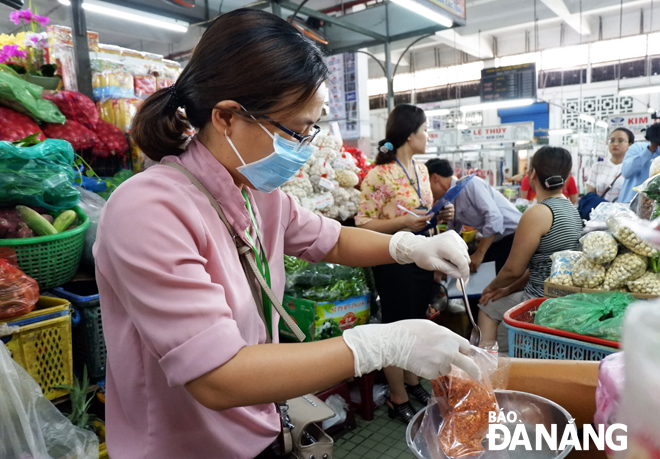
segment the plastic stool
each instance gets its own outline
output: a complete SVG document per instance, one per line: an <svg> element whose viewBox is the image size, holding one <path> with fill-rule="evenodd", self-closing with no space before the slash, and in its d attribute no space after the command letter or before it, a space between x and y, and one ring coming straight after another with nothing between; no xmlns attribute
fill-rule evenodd
<svg viewBox="0 0 660 459"><path fill-rule="evenodd" d="M373 398L373 389L378 372L373 372L361 377L354 378L355 383L357 384L359 388L361 401L359 403L351 402L352 407L357 411L365 421L372 421L374 418L374 411L376 407Z"/></svg>

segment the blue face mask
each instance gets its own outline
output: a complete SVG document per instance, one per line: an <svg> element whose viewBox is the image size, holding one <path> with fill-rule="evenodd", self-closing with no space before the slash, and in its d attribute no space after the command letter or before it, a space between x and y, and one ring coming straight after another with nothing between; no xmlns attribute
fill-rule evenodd
<svg viewBox="0 0 660 459"><path fill-rule="evenodd" d="M225 136L234 152L243 164L236 169L248 179L257 190L268 193L283 185L291 179L313 154L315 147L310 145L298 147L298 143L283 138L278 134L271 134L263 125L259 125L273 140L274 152L260 160L247 164L245 162L226 132Z"/></svg>

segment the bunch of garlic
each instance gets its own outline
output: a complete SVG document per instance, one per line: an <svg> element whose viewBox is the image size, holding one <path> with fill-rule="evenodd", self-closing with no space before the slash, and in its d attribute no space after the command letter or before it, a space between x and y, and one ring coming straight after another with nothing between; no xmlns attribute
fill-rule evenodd
<svg viewBox="0 0 660 459"><path fill-rule="evenodd" d="M633 253L626 253L616 257L607 270L603 284L603 290L615 290L625 286L630 281L636 280L642 276L646 271L647 265L647 258Z"/></svg>
<svg viewBox="0 0 660 459"><path fill-rule="evenodd" d="M589 257L583 256L574 263L572 277L572 281L575 286L589 288L597 288L604 282L606 275L606 270L604 266L590 262Z"/></svg>
<svg viewBox="0 0 660 459"><path fill-rule="evenodd" d="M610 234L604 231L595 231L589 233L581 238L580 241L583 246L583 253L592 263L599 264L603 264L608 263L614 260L618 252L618 245L616 239Z"/></svg>

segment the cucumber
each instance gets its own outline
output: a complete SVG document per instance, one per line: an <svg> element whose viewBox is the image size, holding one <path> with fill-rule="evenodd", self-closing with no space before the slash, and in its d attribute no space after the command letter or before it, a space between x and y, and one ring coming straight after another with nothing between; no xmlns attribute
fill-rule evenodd
<svg viewBox="0 0 660 459"><path fill-rule="evenodd" d="M16 208L20 216L34 233L38 236L54 235L59 232L44 218L37 212L30 208L19 205Z"/></svg>
<svg viewBox="0 0 660 459"><path fill-rule="evenodd" d="M55 220L52 226L58 231L56 232L60 233L67 230L75 220L77 216L74 210L68 210L61 213Z"/></svg>

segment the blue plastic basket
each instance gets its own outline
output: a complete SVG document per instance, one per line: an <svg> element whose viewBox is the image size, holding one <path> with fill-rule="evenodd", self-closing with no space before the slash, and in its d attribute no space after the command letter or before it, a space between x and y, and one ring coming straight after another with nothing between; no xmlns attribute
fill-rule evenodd
<svg viewBox="0 0 660 459"><path fill-rule="evenodd" d="M620 351L617 349L545 333L522 329L503 322L508 331L509 349L509 356L520 358L549 359L595 361L599 361L608 355Z"/></svg>
<svg viewBox="0 0 660 459"><path fill-rule="evenodd" d="M73 363L75 371L82 372L85 365L91 378L104 378L106 373L106 366L107 354L102 325L100 301L96 281L81 281L68 283L59 288L52 289L52 293L56 296L70 301L77 315L78 322L76 324L72 318Z"/></svg>

